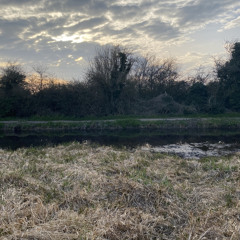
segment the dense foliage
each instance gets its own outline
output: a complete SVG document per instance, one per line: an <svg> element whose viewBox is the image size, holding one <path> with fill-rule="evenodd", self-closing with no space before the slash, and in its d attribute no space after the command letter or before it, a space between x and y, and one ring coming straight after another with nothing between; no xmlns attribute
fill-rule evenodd
<svg viewBox="0 0 240 240"><path fill-rule="evenodd" d="M21 67L15 64L10 64L2 69L0 77L0 117L58 116L69 116L73 117L139 114L144 115L206 113L220 113L226 110L233 111L240 111L240 41L231 45L230 54L230 58L225 62L216 61L216 77L214 81L207 81L207 74L198 74L190 79L183 79L178 73L176 65L173 60L165 60L161 62L157 62L154 58L149 57L145 58L138 58L125 49L118 46L104 48L97 52L96 56L91 63L84 81L75 81L63 84L57 84L53 81L49 81L46 85L42 68L35 68L39 76L35 75L36 81L33 83Z"/></svg>

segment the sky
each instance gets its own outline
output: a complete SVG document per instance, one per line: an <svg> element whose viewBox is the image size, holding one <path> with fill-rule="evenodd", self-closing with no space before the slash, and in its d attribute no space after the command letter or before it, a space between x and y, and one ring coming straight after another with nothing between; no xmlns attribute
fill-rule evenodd
<svg viewBox="0 0 240 240"><path fill-rule="evenodd" d="M42 66L47 67L49 72L58 78L69 80L75 79L82 80L91 60L96 55L96 50L105 45L121 45L130 49L138 55L154 55L158 59L166 59L171 58L175 59L180 72L188 74L201 67L208 69L214 66L214 59L226 57L226 51L224 46L227 41L240 41L240 0L234 0L0 0L0 66L4 67L8 61L17 62L23 65L24 69L31 72L33 66Z"/></svg>

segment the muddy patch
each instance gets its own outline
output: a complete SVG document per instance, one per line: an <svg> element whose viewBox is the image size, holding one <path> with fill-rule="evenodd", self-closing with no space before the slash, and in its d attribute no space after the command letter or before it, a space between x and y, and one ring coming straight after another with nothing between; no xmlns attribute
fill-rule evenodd
<svg viewBox="0 0 240 240"><path fill-rule="evenodd" d="M223 142L213 143L206 142L202 142L200 143L184 143L170 144L161 146L157 146L153 147L148 145L141 148L144 149L142 150L149 151L162 153L173 154L184 158L188 158L199 159L204 157L219 156L225 156L233 154L240 151L240 145L238 144L227 144Z"/></svg>

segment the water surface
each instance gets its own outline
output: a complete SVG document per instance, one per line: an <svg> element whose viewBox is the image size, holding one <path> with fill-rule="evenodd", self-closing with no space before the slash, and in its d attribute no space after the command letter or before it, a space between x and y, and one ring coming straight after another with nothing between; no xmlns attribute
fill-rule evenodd
<svg viewBox="0 0 240 240"><path fill-rule="evenodd" d="M79 142L88 141L102 145L112 145L112 146L133 148L141 146L148 146L151 151L163 152L171 154L176 154L184 157L197 158L207 156L215 156L231 154L240 150L240 131L232 130L204 130L192 129L188 131L184 130L132 130L96 131L73 131L69 132L36 134L31 133L19 134L0 134L0 148L15 149L23 147L48 146L52 146L64 143L75 141Z"/></svg>

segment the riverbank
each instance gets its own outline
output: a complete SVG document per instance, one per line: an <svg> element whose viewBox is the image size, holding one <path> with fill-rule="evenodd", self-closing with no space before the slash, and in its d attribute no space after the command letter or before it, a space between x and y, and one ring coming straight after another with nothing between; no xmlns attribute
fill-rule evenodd
<svg viewBox="0 0 240 240"><path fill-rule="evenodd" d="M36 121L18 120L0 121L0 130L4 132L12 132L17 133L29 131L37 132L48 131L57 131L86 130L104 130L127 129L240 129L240 117L216 117L214 118L140 118L118 119L96 120L82 120L80 121L64 120Z"/></svg>
<svg viewBox="0 0 240 240"><path fill-rule="evenodd" d="M88 144L72 143L55 147L33 148L23 148L15 151L5 150L0 150L0 239L7 239L159 239L227 239L235 240L240 239L240 181L239 177L240 155L236 154L230 157L217 157L205 158L198 160L186 159L144 150L144 148L123 149Z"/></svg>

